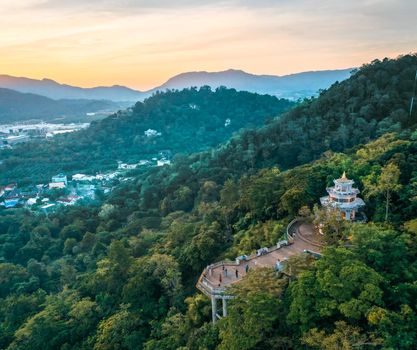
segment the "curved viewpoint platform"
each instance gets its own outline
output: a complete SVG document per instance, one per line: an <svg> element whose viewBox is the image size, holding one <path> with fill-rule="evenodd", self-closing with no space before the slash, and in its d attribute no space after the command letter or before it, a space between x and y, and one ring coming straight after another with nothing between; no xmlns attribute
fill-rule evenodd
<svg viewBox="0 0 417 350"><path fill-rule="evenodd" d="M316 234L313 224L308 224L296 219L289 224L287 230L287 240L278 242L276 246L269 248L265 248L258 250L257 254L250 255L242 259L237 258L236 261L221 261L207 266L201 274L196 286L199 290L212 299L213 323L220 317L217 313L216 299L222 299L223 303L223 316L227 316L226 300L233 298L227 292L227 287L242 280L248 271L262 267L277 267L278 264L292 256L307 252L315 254L319 254L321 249L321 235Z"/></svg>

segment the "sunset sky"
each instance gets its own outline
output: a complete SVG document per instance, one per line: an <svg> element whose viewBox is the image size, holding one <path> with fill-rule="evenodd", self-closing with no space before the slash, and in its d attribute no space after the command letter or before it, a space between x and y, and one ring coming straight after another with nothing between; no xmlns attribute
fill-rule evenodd
<svg viewBox="0 0 417 350"><path fill-rule="evenodd" d="M35 78L49 78L65 83L82 86L121 84L140 89L147 89L162 83L170 77L181 72L199 70L216 71L234 68L258 74L285 74L302 71L353 67L376 58L394 57L399 54L417 51L417 0L329 0L325 1L303 0L237 0L233 1L159 0L65 0L0 0L0 73Z"/></svg>

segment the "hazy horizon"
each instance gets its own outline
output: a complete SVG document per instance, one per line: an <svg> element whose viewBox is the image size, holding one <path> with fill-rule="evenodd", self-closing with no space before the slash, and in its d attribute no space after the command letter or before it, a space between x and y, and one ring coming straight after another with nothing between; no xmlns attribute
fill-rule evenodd
<svg viewBox="0 0 417 350"><path fill-rule="evenodd" d="M193 73L220 73L230 71L242 71L245 73L260 76L271 76L282 77L290 75L294 75L298 74L314 72L339 71L343 71L349 69L354 69L357 67L347 67L343 68L339 68L318 70L308 70L297 72L292 72L285 74L271 74L267 72L255 74L255 73L246 71L242 69L236 68L229 68L219 71L207 71L203 70L189 71L180 72L175 74L171 76L166 77L162 82L154 86L152 86L146 89L140 89L133 86L125 85L120 83L116 81L113 83L106 85L72 85L65 81L57 80L47 76L38 78L38 77L25 76L21 76L0 72L0 75L13 77L18 78L38 80L52 80L59 84L64 85L69 85L84 88L109 87L116 86L120 86L141 91L145 91L154 89L159 87L173 78L182 74Z"/></svg>
<svg viewBox="0 0 417 350"><path fill-rule="evenodd" d="M372 0L344 2L327 0L314 3L308 0L280 1L262 0L255 3L245 0L222 1L216 0L204 5L195 0L182 0L174 3L162 0L116 1L91 1L87 4L77 0L65 3L55 0L26 0L14 5L5 0L0 0L3 15L0 27L0 74L28 77L36 79L48 78L62 83L84 87L122 85L141 90L146 90L161 84L174 75L190 71L223 71L231 68L240 69L253 74L284 75L299 72L357 67L376 58L393 57L415 51L417 47L417 41L413 33L417 32L417 22L413 19L417 10L417 3L410 0Z"/></svg>

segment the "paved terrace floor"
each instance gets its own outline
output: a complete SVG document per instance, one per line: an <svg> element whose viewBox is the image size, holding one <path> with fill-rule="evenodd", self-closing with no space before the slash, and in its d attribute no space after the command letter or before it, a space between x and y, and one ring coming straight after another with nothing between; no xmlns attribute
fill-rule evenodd
<svg viewBox="0 0 417 350"><path fill-rule="evenodd" d="M205 271L206 280L215 288L223 288L239 281L245 276L246 266L249 265L249 270L256 269L262 267L273 267L277 263L278 259L281 261L294 255L300 254L307 250L315 252L320 252L321 243L321 239L320 235L315 234L313 225L302 223L294 226L293 231L295 232L293 244L272 251L264 255L258 256L246 261L241 262L240 265L230 264L224 263L224 269L227 270L227 277L223 269L223 265L217 266ZM236 269L238 272L238 277L236 277Z"/></svg>

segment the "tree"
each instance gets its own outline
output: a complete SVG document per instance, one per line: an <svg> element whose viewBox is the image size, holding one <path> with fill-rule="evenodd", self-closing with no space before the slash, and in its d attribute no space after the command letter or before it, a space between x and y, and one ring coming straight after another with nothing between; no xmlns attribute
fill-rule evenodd
<svg viewBox="0 0 417 350"><path fill-rule="evenodd" d="M177 313L167 317L162 324L156 323L154 328L152 332L152 337L157 339L152 339L146 342L144 349L147 350L176 350L186 345L187 341L187 335L189 331L189 325L185 317L181 313Z"/></svg>
<svg viewBox="0 0 417 350"><path fill-rule="evenodd" d="M11 292L16 292L19 288L19 286L26 282L29 276L27 270L20 266L9 263L0 263L0 297L6 296Z"/></svg>
<svg viewBox="0 0 417 350"><path fill-rule="evenodd" d="M314 208L314 218L313 222L321 231L323 233L325 242L330 245L335 245L343 238L345 229L347 224L345 220L341 216L341 214L339 210L335 208L320 208L316 205Z"/></svg>
<svg viewBox="0 0 417 350"><path fill-rule="evenodd" d="M238 204L239 198L239 188L233 180L229 179L224 183L222 190L220 192L220 204L222 215L223 213L227 231L228 239L230 241L232 228L231 227L231 216L233 212L236 208Z"/></svg>
<svg viewBox="0 0 417 350"><path fill-rule="evenodd" d="M349 230L350 241L352 245L351 250L365 263L379 273L383 274L386 281L397 280L408 268L411 262L407 252L406 244L409 239L405 234L400 234L398 231L372 223L365 224L356 224L351 226ZM392 292L395 296L395 291Z"/></svg>
<svg viewBox="0 0 417 350"><path fill-rule="evenodd" d="M259 223L251 226L247 229L238 233L235 237L236 242L235 245L235 253L240 255L243 253L248 254L261 247L269 247L275 245L279 240L282 236L285 229L284 225L280 222L272 220L267 220L269 221Z"/></svg>
<svg viewBox="0 0 417 350"><path fill-rule="evenodd" d="M198 201L203 202L213 202L218 200L219 190L218 185L213 181L205 181L201 187L198 194Z"/></svg>
<svg viewBox="0 0 417 350"><path fill-rule="evenodd" d="M141 348L141 345L145 339L144 329L140 327L144 324L143 323L139 315L128 310L128 305L122 305L119 310L109 317L101 321L98 327L96 339L94 346L94 350L131 350Z"/></svg>
<svg viewBox="0 0 417 350"><path fill-rule="evenodd" d="M122 298L123 302L130 304L134 308L140 310L143 317L152 319L162 316L168 311L171 306L178 306L182 291L181 277L178 264L171 256L160 254L153 255L136 259L133 264L129 272L129 278L123 289Z"/></svg>
<svg viewBox="0 0 417 350"><path fill-rule="evenodd" d="M310 223L313 221L314 217L312 210L307 206L303 206L299 209L298 214L299 216L303 218L306 222Z"/></svg>
<svg viewBox="0 0 417 350"><path fill-rule="evenodd" d="M257 349L266 348L261 345L273 334L279 333L281 327L283 327L282 321L284 317L284 306L281 298L287 286L287 280L279 278L274 270L270 268L264 268L251 271L237 286L232 289L232 294L236 297L229 301L228 316L219 322L221 344L220 342L219 350L240 350ZM285 338L284 334L281 339Z"/></svg>
<svg viewBox="0 0 417 350"><path fill-rule="evenodd" d="M97 319L100 317L96 303L87 298L80 299L78 293L72 290L65 289L61 292L47 297L42 310L27 319L15 333L14 339L8 348L11 350L29 349L40 350L50 350L60 348L64 344L76 344L93 329L95 328Z"/></svg>
<svg viewBox="0 0 417 350"><path fill-rule="evenodd" d="M290 285L291 303L288 317L289 323L298 324L303 332L315 327L329 327L335 319L356 322L364 321L366 316L373 307L383 305L382 275L358 259L354 253L344 248L327 248L322 257L316 263L313 269L301 273L298 280Z"/></svg>
<svg viewBox="0 0 417 350"><path fill-rule="evenodd" d="M224 235L219 224L215 220L210 226L204 225L199 228L199 233L193 237L190 243L184 247L181 256L186 263L189 269L194 271L199 272L208 264L210 264L213 260L221 251L226 244Z"/></svg>
<svg viewBox="0 0 417 350"><path fill-rule="evenodd" d="M303 336L302 341L307 345L320 350L349 350L364 349L371 346L374 347L381 344L382 340L366 334L358 327L348 325L345 321L337 321L335 324L335 330L329 334L316 328L312 329Z"/></svg>
<svg viewBox="0 0 417 350"><path fill-rule="evenodd" d="M45 300L46 294L43 290L38 290L38 291L29 295L27 294L21 294L19 295L13 294L4 299L1 299L0 304L0 309L2 310L0 318L0 348L6 349L8 344L13 340L15 331L24 323L26 319L40 311Z"/></svg>
<svg viewBox="0 0 417 350"><path fill-rule="evenodd" d="M97 268L91 279L87 279L86 282L94 293L106 293L114 299L118 297L128 276L130 267L133 261L128 250L121 241L114 240L108 248L108 256L105 258L97 262Z"/></svg>
<svg viewBox="0 0 417 350"><path fill-rule="evenodd" d="M284 209L291 216L292 216L296 215L298 211L305 203L307 195L304 190L303 188L297 187L295 186L290 188L281 196L280 200L282 209Z"/></svg>
<svg viewBox="0 0 417 350"><path fill-rule="evenodd" d="M375 182L373 181L374 177L369 176L364 179L364 185L366 190L366 194L367 198L374 196L383 195L385 199L385 221L388 221L389 208L392 198L392 194L398 192L402 187L399 181L400 177L400 169L394 163L390 163L383 167L381 173L377 178Z"/></svg>
<svg viewBox="0 0 417 350"><path fill-rule="evenodd" d="M241 207L252 212L255 216L260 217L265 213L270 211L274 206L276 207L279 198L277 192L281 184L279 180L281 179L280 172L277 167L269 169L263 169L254 175L241 181L240 185L242 194L240 200Z"/></svg>
<svg viewBox="0 0 417 350"><path fill-rule="evenodd" d="M417 235L417 219L412 219L414 220L410 220L404 223L404 226L406 230L416 235Z"/></svg>

